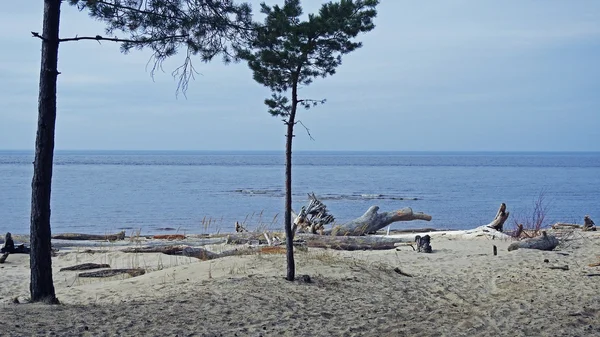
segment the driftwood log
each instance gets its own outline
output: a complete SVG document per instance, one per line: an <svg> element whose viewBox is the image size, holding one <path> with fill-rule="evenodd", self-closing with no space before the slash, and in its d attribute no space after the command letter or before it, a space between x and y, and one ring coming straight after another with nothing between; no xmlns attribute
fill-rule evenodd
<svg viewBox="0 0 600 337"><path fill-rule="evenodd" d="M6 260L9 255L9 253L3 253L1 257L0 255L0 264L3 264Z"/></svg>
<svg viewBox="0 0 600 337"><path fill-rule="evenodd" d="M110 268L110 265L106 264L86 263L82 264L81 264L73 266L61 268L60 271L71 271L88 270L106 268Z"/></svg>
<svg viewBox="0 0 600 337"><path fill-rule="evenodd" d="M559 241L555 236L549 235L544 231L543 231L541 236L534 238L528 239L513 243L508 247L508 251L511 251L519 249L535 249L547 251L550 251L557 247L559 243Z"/></svg>
<svg viewBox="0 0 600 337"><path fill-rule="evenodd" d="M503 226L505 222L509 216L510 212L506 211L506 204L502 202L495 217L492 222L487 225L489 227L501 232L503 231Z"/></svg>
<svg viewBox="0 0 600 337"><path fill-rule="evenodd" d="M168 255L183 255L183 249L189 246L182 245L178 245L160 246L155 245L151 246L135 247L130 247L122 249L121 251L127 253L162 253Z"/></svg>
<svg viewBox="0 0 600 337"><path fill-rule="evenodd" d="M127 253L162 253L167 255L171 255L193 257L203 260L210 260L223 257L242 255L247 255L261 252L265 249L265 253L274 253L273 251L265 248L275 248L273 247L245 247L226 251L219 253L212 252L200 247L192 247L180 245L174 246L156 246L132 247L123 249L120 251Z"/></svg>
<svg viewBox="0 0 600 337"><path fill-rule="evenodd" d="M335 226L330 230L323 232L327 235L340 236L359 236L374 233L392 223L400 221L406 221L421 220L430 221L432 217L428 214L415 212L410 208L405 208L395 211L378 213L379 207L377 206L371 206L362 216L344 224Z"/></svg>
<svg viewBox="0 0 600 337"><path fill-rule="evenodd" d="M71 240L94 241L98 240L101 241L110 241L125 240L125 231L120 232L115 234L99 235L94 234L72 233L67 233L52 235L52 239L63 240Z"/></svg>
<svg viewBox="0 0 600 337"><path fill-rule="evenodd" d="M132 277L139 276L145 274L145 270L141 268L135 268L133 269L109 269L97 271L89 272L82 273L78 274L78 277L89 278L104 278L111 277L124 274L128 274Z"/></svg>
<svg viewBox="0 0 600 337"><path fill-rule="evenodd" d="M400 243L406 241L401 239L388 238L384 237L360 236L331 236L307 234L299 234L297 238L306 242L306 246L312 248L322 248L353 251L360 250L382 250L393 249Z"/></svg>

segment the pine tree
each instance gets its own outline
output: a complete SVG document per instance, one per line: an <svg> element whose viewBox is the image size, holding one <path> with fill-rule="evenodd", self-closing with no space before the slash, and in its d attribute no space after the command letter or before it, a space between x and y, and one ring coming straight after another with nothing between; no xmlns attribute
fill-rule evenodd
<svg viewBox="0 0 600 337"><path fill-rule="evenodd" d="M269 114L281 118L287 127L285 159L285 228L287 252L287 280L295 280L295 266L293 252L293 237L291 213L292 195L291 187L292 141L298 106L306 108L325 102L321 99L300 98L299 93L300 86L306 86L312 83L314 79L333 75L342 61L342 55L347 54L361 47L361 43L353 40L361 33L371 31L375 27L373 22L379 0L344 0L323 4L318 14L309 14L307 20L300 19L303 13L300 0L285 0L284 5L271 7L262 2L260 12L266 15L263 24L257 25L249 44L238 50L238 57L247 61L255 81L269 88L272 92L272 97L265 100Z"/></svg>
<svg viewBox="0 0 600 337"><path fill-rule="evenodd" d="M30 236L31 250L30 258L31 268L30 294L32 302L58 303L53 285L51 261L51 211L50 207L55 131L58 69L58 50L61 43L86 40L97 41L109 41L122 43L122 52L126 53L133 49L151 49L154 65L151 73L160 68L163 61L183 51L185 56L183 64L172 73L179 78L177 92L185 92L195 71L192 62L192 57L197 56L204 62L208 62L218 55L222 55L225 62L231 61L235 56L233 52L238 44L246 40L252 31L251 8L247 3L237 4L230 0L217 1L213 0L67 0L70 4L76 6L82 11L87 11L91 17L106 23L106 36L101 35L64 38L59 38L60 10L62 0L44 0L43 34L32 32L33 36L42 40L42 47L38 110L38 119L32 188Z"/></svg>

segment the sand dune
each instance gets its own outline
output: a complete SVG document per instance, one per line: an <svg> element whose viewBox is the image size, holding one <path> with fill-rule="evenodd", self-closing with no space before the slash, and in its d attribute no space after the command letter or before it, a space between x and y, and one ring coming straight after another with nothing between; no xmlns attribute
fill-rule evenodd
<svg viewBox="0 0 600 337"><path fill-rule="evenodd" d="M587 265L600 260L600 238L599 234L578 232L553 252L529 250L506 251L510 241L502 238L451 233L437 233L432 238L433 254L415 253L410 246L401 246L398 250L349 252L315 249L296 253L298 274L309 274L313 283L284 281L285 257L281 255L258 255L230 257L209 261L155 254L129 254L113 251L96 254L83 253L83 249L63 250L53 261L55 286L61 305L11 304L15 296L22 301L28 296L28 256L12 254L0 270L1 325L11 331L0 331L1 336L55 335L62 336L377 336L581 336L600 335L600 277L587 277L588 273L600 271ZM108 263L114 268L142 267L149 271L138 277L95 280L77 278L77 272L60 272L60 268L84 262ZM414 277L401 276L393 270L397 267ZM569 270L555 270L548 267L569 265ZM492 255L492 245L498 246L499 256ZM225 245L217 245L211 250L226 249Z"/></svg>

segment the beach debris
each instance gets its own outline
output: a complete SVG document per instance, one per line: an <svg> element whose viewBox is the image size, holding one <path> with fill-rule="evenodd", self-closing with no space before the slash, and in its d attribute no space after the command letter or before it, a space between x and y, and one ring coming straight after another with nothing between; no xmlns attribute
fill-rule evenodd
<svg viewBox="0 0 600 337"><path fill-rule="evenodd" d="M235 223L235 231L239 233L243 232L247 232L247 229L244 227L237 221Z"/></svg>
<svg viewBox="0 0 600 337"><path fill-rule="evenodd" d="M491 223L487 225L487 227L492 228L500 232L504 231L503 230L503 226L505 222L509 216L510 212L506 211L506 204L502 202L495 217Z"/></svg>
<svg viewBox="0 0 600 337"><path fill-rule="evenodd" d="M122 249L121 251L127 253L162 253L168 255L183 255L182 253L184 248L189 246L181 245L157 246L154 245L152 246L130 247Z"/></svg>
<svg viewBox="0 0 600 337"><path fill-rule="evenodd" d="M304 274L300 276L299 281L303 282L304 283L312 283L312 280L310 276L306 274Z"/></svg>
<svg viewBox="0 0 600 337"><path fill-rule="evenodd" d="M563 270L568 271L569 269L568 265L563 265L565 266L550 266L549 269L559 270Z"/></svg>
<svg viewBox="0 0 600 337"><path fill-rule="evenodd" d="M292 233L296 234L296 232L316 234L318 233L323 234L325 224L331 223L336 219L327 211L327 206L317 199L313 191L313 193L308 194L309 202L307 206L302 206L300 213L294 218L293 223Z"/></svg>
<svg viewBox="0 0 600 337"><path fill-rule="evenodd" d="M431 238L429 235L424 235L422 238L419 234L415 237L415 241L417 248L417 252L432 253L432 248L430 244Z"/></svg>
<svg viewBox="0 0 600 337"><path fill-rule="evenodd" d="M497 256L497 246L495 245L493 245L493 255L496 256Z"/></svg>
<svg viewBox="0 0 600 337"><path fill-rule="evenodd" d="M10 232L6 232L4 244L2 248L0 248L0 253L3 253L2 263L7 260L8 254L29 254L30 252L30 248L24 246L26 245L22 244L15 246L12 236Z"/></svg>
<svg viewBox="0 0 600 337"><path fill-rule="evenodd" d="M1 256L0 257L0 264L3 264L6 260L9 255L9 253L5 253Z"/></svg>
<svg viewBox="0 0 600 337"><path fill-rule="evenodd" d="M86 263L82 263L84 264L80 264L73 266L61 268L60 271L72 271L87 270L105 268L110 268L110 265L106 264Z"/></svg>
<svg viewBox="0 0 600 337"><path fill-rule="evenodd" d="M343 236L360 236L368 234L373 234L392 223L400 221L407 221L420 220L429 221L433 218L429 215L421 212L415 212L409 207L394 211L384 212L378 213L379 207L377 206L372 206L360 217L340 225L334 225L332 229L323 232L324 235Z"/></svg>
<svg viewBox="0 0 600 337"><path fill-rule="evenodd" d="M551 226L552 229L556 230L569 228L572 229L581 229L582 227L582 226L578 224L564 223L556 223Z"/></svg>
<svg viewBox="0 0 600 337"><path fill-rule="evenodd" d="M596 227L594 222L590 217L589 215L585 215L584 220L583 231L596 231Z"/></svg>
<svg viewBox="0 0 600 337"><path fill-rule="evenodd" d="M74 233L68 233L58 234L52 235L52 239L65 240L70 240L93 241L116 241L125 239L125 231L121 231L121 232L114 234L98 235L94 234Z"/></svg>
<svg viewBox="0 0 600 337"><path fill-rule="evenodd" d="M400 244L405 243L405 239L384 237L364 236L332 236L308 234L299 234L297 238L303 240L306 246L312 248L321 248L339 250L355 251L362 250L382 250L395 249Z"/></svg>
<svg viewBox="0 0 600 337"><path fill-rule="evenodd" d="M145 274L145 269L141 268L134 268L132 269L108 269L97 271L81 273L78 274L78 277L89 278L106 278L124 274L128 274L132 277L139 276Z"/></svg>
<svg viewBox="0 0 600 337"><path fill-rule="evenodd" d="M396 267L395 269L394 267L394 272L395 272L401 275L408 277L413 277L413 275L407 273L402 271L400 268Z"/></svg>
<svg viewBox="0 0 600 337"><path fill-rule="evenodd" d="M539 250L550 251L557 247L559 243L559 241L555 236L546 234L546 231L542 231L542 235L538 237L527 239L517 242L513 243L508 247L508 251L511 251L519 249L537 249Z"/></svg>
<svg viewBox="0 0 600 337"><path fill-rule="evenodd" d="M186 236L182 234L163 234L161 235L153 235L152 237L153 239L172 240L182 240L186 238Z"/></svg>
<svg viewBox="0 0 600 337"><path fill-rule="evenodd" d="M399 221L404 221L421 220L430 221L432 216L422 213L413 212L412 208L405 208L395 211L378 213L379 206L372 206L360 217L343 224L335 225L329 230L325 230L324 226L335 221L334 215L329 214L326 206L312 193L309 195L309 202L307 206L303 206L299 214L292 213L294 225L292 229L292 233L304 233L339 236L359 236L369 234L374 234L379 230L384 228L392 223Z"/></svg>
<svg viewBox="0 0 600 337"><path fill-rule="evenodd" d="M584 223L583 225L570 223L563 223L559 222L552 225L551 228L556 230L565 229L581 229L584 231L597 231L596 226L594 222L590 217L589 215L585 215L584 218Z"/></svg>

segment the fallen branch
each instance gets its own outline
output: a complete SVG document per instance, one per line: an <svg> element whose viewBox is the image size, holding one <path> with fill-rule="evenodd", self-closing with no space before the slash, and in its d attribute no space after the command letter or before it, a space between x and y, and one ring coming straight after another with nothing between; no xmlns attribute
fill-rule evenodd
<svg viewBox="0 0 600 337"><path fill-rule="evenodd" d="M82 273L78 274L79 277L90 278L104 278L111 277L124 274L128 274L132 277L139 276L145 274L145 270L141 268L137 268L133 269L109 269L91 272Z"/></svg>
<svg viewBox="0 0 600 337"><path fill-rule="evenodd" d="M53 235L51 239L64 240L71 240L94 241L98 240L103 241L110 241L125 240L125 231L120 232L115 234L99 235L94 234L72 233L66 233Z"/></svg>
<svg viewBox="0 0 600 337"><path fill-rule="evenodd" d="M60 271L70 271L87 270L105 268L110 268L110 265L106 264L86 263L77 265L74 266L61 268Z"/></svg>
<svg viewBox="0 0 600 337"><path fill-rule="evenodd" d="M550 266L549 269L559 270L563 270L568 271L569 269L568 265L563 265L565 266Z"/></svg>

